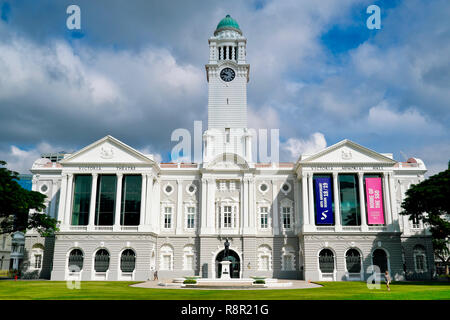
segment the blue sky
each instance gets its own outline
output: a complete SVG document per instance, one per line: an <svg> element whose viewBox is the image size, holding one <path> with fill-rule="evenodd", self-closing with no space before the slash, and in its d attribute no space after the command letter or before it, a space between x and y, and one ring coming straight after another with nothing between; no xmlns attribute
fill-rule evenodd
<svg viewBox="0 0 450 320"><path fill-rule="evenodd" d="M204 65L208 58L208 40L221 18L228 14L236 19L248 40L247 59L251 66L248 88L249 126L255 128L280 128L282 161L295 161L301 153L314 152L347 138L379 152L391 152L399 162L411 157L422 158L432 174L445 169L450 158L450 90L450 3L446 1L358 1L354 0L334 1L263 0L251 1L105 1L0 1L0 155L13 169L26 173L41 152L77 150L109 134L137 149L168 162L174 142L169 141L172 131L177 128L193 129L193 120L202 120L207 127L207 85ZM81 7L81 32L66 29L66 7L75 3ZM381 9L381 30L368 30L366 7L376 3Z"/></svg>

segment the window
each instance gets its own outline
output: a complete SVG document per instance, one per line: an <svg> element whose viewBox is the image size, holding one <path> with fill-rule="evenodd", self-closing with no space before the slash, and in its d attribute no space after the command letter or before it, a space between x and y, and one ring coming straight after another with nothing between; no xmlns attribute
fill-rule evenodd
<svg viewBox="0 0 450 320"><path fill-rule="evenodd" d="M284 271L291 271L295 270L295 251L292 246L288 245L287 245L282 248L281 263L281 269Z"/></svg>
<svg viewBox="0 0 450 320"><path fill-rule="evenodd" d="M140 221L141 200L142 182L142 176L136 175L124 175L123 181L121 210L120 225L131 225L135 226L139 225Z"/></svg>
<svg viewBox="0 0 450 320"><path fill-rule="evenodd" d="M282 218L283 228L286 229L290 229L291 227L291 208L289 207L282 207Z"/></svg>
<svg viewBox="0 0 450 320"><path fill-rule="evenodd" d="M173 193L174 189L172 186L173 185L168 184L163 188L165 189L163 189L167 196L168 195L169 195Z"/></svg>
<svg viewBox="0 0 450 320"><path fill-rule="evenodd" d="M171 256L169 255L163 255L163 263L162 270L172 270L170 269L171 263Z"/></svg>
<svg viewBox="0 0 450 320"><path fill-rule="evenodd" d="M230 181L229 184L229 190L232 191L236 190L236 186L235 181Z"/></svg>
<svg viewBox="0 0 450 320"><path fill-rule="evenodd" d="M338 174L338 180L340 199L340 205L342 225L345 226L357 226L361 224L360 217L360 211L359 192L358 179L356 175L352 174Z"/></svg>
<svg viewBox="0 0 450 320"><path fill-rule="evenodd" d="M261 229L265 229L268 228L268 207L260 207L260 227Z"/></svg>
<svg viewBox="0 0 450 320"><path fill-rule="evenodd" d="M261 193L264 193L268 191L268 185L266 183L262 183L259 185L259 189Z"/></svg>
<svg viewBox="0 0 450 320"><path fill-rule="evenodd" d="M126 273L132 272L135 270L135 266L136 258L134 251L130 249L127 249L122 252L121 257L121 262L120 267L122 272L128 272Z"/></svg>
<svg viewBox="0 0 450 320"><path fill-rule="evenodd" d="M347 251L346 256L346 263L347 271L350 273L360 273L361 271L361 257L359 251L355 249L351 249Z"/></svg>
<svg viewBox="0 0 450 320"><path fill-rule="evenodd" d="M94 270L97 272L106 272L109 268L109 264L110 258L109 253L106 249L101 249L96 252L94 262Z"/></svg>
<svg viewBox="0 0 450 320"><path fill-rule="evenodd" d="M419 229L420 227L420 222L418 218L416 218L418 217L414 215L413 214L411 223L412 229Z"/></svg>
<svg viewBox="0 0 450 320"><path fill-rule="evenodd" d="M258 249L258 270L261 271L267 271L271 270L271 248L267 245L261 245Z"/></svg>
<svg viewBox="0 0 450 320"><path fill-rule="evenodd" d="M226 189L226 181L220 181L219 184L219 190L221 191L225 191Z"/></svg>
<svg viewBox="0 0 450 320"><path fill-rule="evenodd" d="M35 263L34 264L34 268L37 269L41 269L42 263L42 255L38 254L34 256Z"/></svg>
<svg viewBox="0 0 450 320"><path fill-rule="evenodd" d="M91 197L92 179L92 175L75 175L74 184L73 206L72 211L72 225L88 225L89 216L89 212Z"/></svg>
<svg viewBox="0 0 450 320"><path fill-rule="evenodd" d="M415 267L416 272L425 272L427 271L426 260L425 248L424 247L420 245L416 245L413 250Z"/></svg>
<svg viewBox="0 0 450 320"><path fill-rule="evenodd" d="M281 190L284 195L287 195L291 190L291 185L287 182L286 182L282 185Z"/></svg>
<svg viewBox="0 0 450 320"><path fill-rule="evenodd" d="M226 142L226 143L230 143L230 128L225 128Z"/></svg>
<svg viewBox="0 0 450 320"><path fill-rule="evenodd" d="M232 207L230 206L224 206L223 209L223 226L226 228L231 228L232 226Z"/></svg>
<svg viewBox="0 0 450 320"><path fill-rule="evenodd" d="M189 229L193 229L195 226L195 218L196 208L191 206L187 208L187 228Z"/></svg>
<svg viewBox="0 0 450 320"><path fill-rule="evenodd" d="M172 207L170 207L166 206L165 208L164 206L164 228L169 229L172 227Z"/></svg>
<svg viewBox="0 0 450 320"><path fill-rule="evenodd" d="M283 255L283 260L284 270L288 271L293 270L293 262L292 255L288 254L290 255Z"/></svg>
<svg viewBox="0 0 450 320"><path fill-rule="evenodd" d="M328 249L324 249L320 252L319 257L319 268L322 273L333 273L334 271L334 255L332 251Z"/></svg>
<svg viewBox="0 0 450 320"><path fill-rule="evenodd" d="M95 220L95 225L114 225L114 217L116 197L117 181L117 175L99 175L99 181L97 191L96 213ZM121 181L118 182L121 183Z"/></svg>
<svg viewBox="0 0 450 320"><path fill-rule="evenodd" d="M184 249L183 248L184 254L184 259L183 266L183 270L194 270L195 268L195 251L193 245L186 245Z"/></svg>
<svg viewBox="0 0 450 320"><path fill-rule="evenodd" d="M79 249L74 249L69 253L68 267L70 271L81 271L83 267L83 260L84 260L82 251Z"/></svg>

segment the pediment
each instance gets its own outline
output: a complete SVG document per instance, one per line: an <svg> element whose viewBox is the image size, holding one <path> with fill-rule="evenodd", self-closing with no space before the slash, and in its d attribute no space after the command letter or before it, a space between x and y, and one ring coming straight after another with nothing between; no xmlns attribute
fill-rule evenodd
<svg viewBox="0 0 450 320"><path fill-rule="evenodd" d="M236 154L229 154L225 153L218 156L212 161L206 165L206 169L211 170L221 170L219 171L227 170L232 171L249 169L249 165L245 159Z"/></svg>
<svg viewBox="0 0 450 320"><path fill-rule="evenodd" d="M67 158L61 161L61 164L65 165L76 164L113 164L118 163L122 164L143 165L152 165L156 163L153 160L147 157L143 154L111 136L107 136L71 155Z"/></svg>
<svg viewBox="0 0 450 320"><path fill-rule="evenodd" d="M396 161L384 155L357 144L349 140L344 140L323 150L313 155L306 157L299 162L302 164L368 164L392 165L396 163Z"/></svg>

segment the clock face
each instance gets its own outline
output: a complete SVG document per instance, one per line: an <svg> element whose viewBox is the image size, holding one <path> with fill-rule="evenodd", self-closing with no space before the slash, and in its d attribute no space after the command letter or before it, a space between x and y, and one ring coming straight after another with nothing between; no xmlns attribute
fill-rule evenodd
<svg viewBox="0 0 450 320"><path fill-rule="evenodd" d="M235 73L233 69L229 68L225 68L221 70L220 75L221 79L226 82L228 82L232 81L235 77Z"/></svg>

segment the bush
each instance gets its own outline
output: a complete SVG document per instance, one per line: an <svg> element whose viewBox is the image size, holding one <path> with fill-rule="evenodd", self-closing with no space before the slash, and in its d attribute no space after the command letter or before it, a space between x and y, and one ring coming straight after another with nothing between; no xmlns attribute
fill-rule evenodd
<svg viewBox="0 0 450 320"><path fill-rule="evenodd" d="M187 279L182 283L187 284L195 284L198 282L194 279Z"/></svg>
<svg viewBox="0 0 450 320"><path fill-rule="evenodd" d="M37 270L34 270L36 271L27 272L23 273L21 278L24 279L39 279L39 272L41 271Z"/></svg>
<svg viewBox="0 0 450 320"><path fill-rule="evenodd" d="M265 280L261 279L258 279L254 281L253 284L265 284Z"/></svg>

